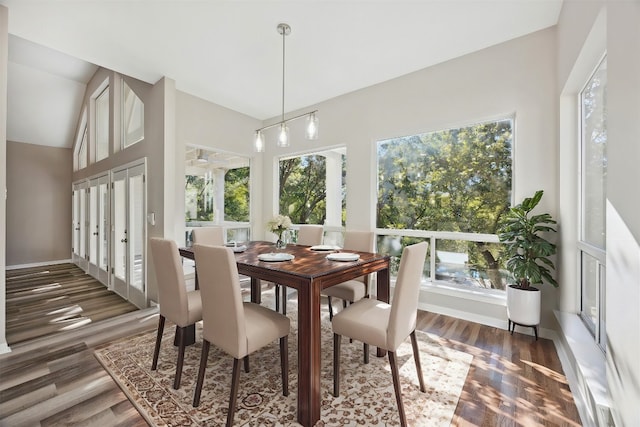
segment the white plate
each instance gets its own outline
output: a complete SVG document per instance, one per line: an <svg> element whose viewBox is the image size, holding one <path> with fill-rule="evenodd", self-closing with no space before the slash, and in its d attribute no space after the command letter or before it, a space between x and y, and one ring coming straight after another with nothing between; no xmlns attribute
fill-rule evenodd
<svg viewBox="0 0 640 427"><path fill-rule="evenodd" d="M287 253L266 253L258 255L258 259L262 261L273 262L283 261L287 261L291 260L295 258L294 255Z"/></svg>
<svg viewBox="0 0 640 427"><path fill-rule="evenodd" d="M331 245L316 245L310 247L310 250L317 251L331 251L335 250L340 249L340 247Z"/></svg>
<svg viewBox="0 0 640 427"><path fill-rule="evenodd" d="M243 252L248 248L244 245L240 245L242 246L237 246L231 247L233 251L233 252L238 253Z"/></svg>
<svg viewBox="0 0 640 427"><path fill-rule="evenodd" d="M337 261L356 261L360 258L360 254L342 252L340 253L332 253L327 255L326 258L330 260Z"/></svg>

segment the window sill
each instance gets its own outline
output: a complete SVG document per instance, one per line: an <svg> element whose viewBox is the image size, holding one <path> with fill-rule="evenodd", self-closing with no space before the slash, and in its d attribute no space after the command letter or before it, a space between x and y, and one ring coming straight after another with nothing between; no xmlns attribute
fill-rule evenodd
<svg viewBox="0 0 640 427"><path fill-rule="evenodd" d="M580 403L576 398L576 403L583 419L585 410L596 425L607 425L605 420L609 418L609 411L610 403L607 392L605 355L599 347L585 325L581 321L577 314L558 311L554 311L561 330L561 339L564 349L567 366L562 366L569 380L573 392L579 394L582 398Z"/></svg>
<svg viewBox="0 0 640 427"><path fill-rule="evenodd" d="M421 286L421 291L430 292L443 295L472 300L477 302L481 302L506 307L506 292L495 290L479 290L454 286L450 285L445 282L430 282Z"/></svg>

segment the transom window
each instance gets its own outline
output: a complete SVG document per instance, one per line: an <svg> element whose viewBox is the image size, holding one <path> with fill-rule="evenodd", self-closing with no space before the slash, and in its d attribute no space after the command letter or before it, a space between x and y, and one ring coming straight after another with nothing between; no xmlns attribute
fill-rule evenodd
<svg viewBox="0 0 640 427"><path fill-rule="evenodd" d="M108 86L95 98L95 145L96 149L95 158L96 162L108 157L109 153L109 88Z"/></svg>
<svg viewBox="0 0 640 427"><path fill-rule="evenodd" d="M423 240L429 240L431 245L430 259L426 264L426 275L432 282L441 281L465 287L505 290L507 274L504 270L501 247L495 235L499 218L511 207L513 118L504 119L457 128L379 141L377 145L378 171L378 199L377 203L378 251L393 255L395 266L404 246Z"/></svg>
<svg viewBox="0 0 640 427"><path fill-rule="evenodd" d="M122 86L122 104L121 108L122 114L122 147L126 148L144 139L144 104L142 101L123 79Z"/></svg>

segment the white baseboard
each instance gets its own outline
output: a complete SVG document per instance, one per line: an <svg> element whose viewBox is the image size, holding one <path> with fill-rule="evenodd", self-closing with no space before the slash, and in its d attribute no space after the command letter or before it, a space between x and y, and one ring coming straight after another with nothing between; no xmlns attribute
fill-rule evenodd
<svg viewBox="0 0 640 427"><path fill-rule="evenodd" d="M6 342L2 342L4 343L0 343L0 354L3 354L11 352L11 349Z"/></svg>
<svg viewBox="0 0 640 427"><path fill-rule="evenodd" d="M59 260L43 262L24 264L18 265L6 266L6 270L12 270L26 268L41 267L41 266L61 264L69 263L73 263L71 259L67 259L65 260Z"/></svg>

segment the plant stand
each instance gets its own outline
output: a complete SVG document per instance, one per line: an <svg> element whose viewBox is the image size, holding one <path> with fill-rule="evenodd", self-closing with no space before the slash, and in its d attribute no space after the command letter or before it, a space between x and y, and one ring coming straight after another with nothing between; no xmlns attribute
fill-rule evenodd
<svg viewBox="0 0 640 427"><path fill-rule="evenodd" d="M529 327L533 328L536 342L538 340L538 336L537 325L526 325L512 321L511 319L508 319L509 324L508 325L508 330L510 331L511 335L513 335L515 328L516 325L524 327Z"/></svg>

